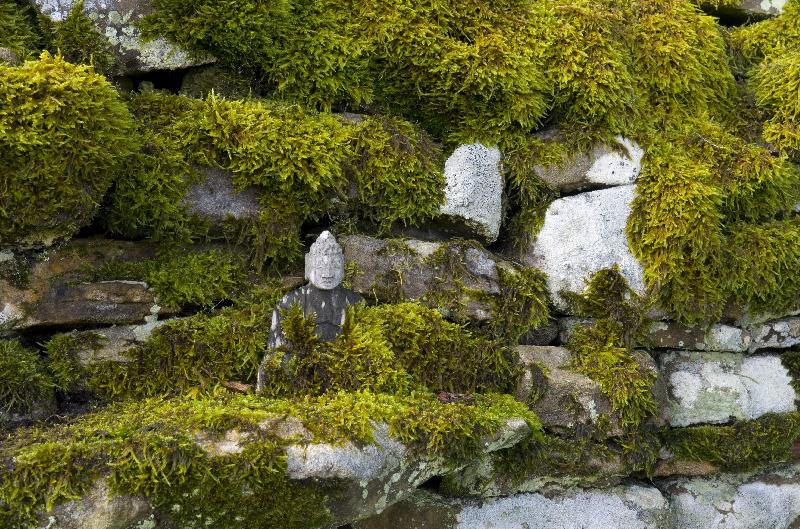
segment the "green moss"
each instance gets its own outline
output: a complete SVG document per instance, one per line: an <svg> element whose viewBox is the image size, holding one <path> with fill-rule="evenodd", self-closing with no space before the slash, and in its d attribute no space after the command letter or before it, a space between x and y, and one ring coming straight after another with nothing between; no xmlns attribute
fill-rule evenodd
<svg viewBox="0 0 800 529"><path fill-rule="evenodd" d="M791 350L781 354L781 361L783 366L785 367L792 379L792 385L799 394L800 392L800 351L795 350Z"/></svg>
<svg viewBox="0 0 800 529"><path fill-rule="evenodd" d="M142 128L146 144L127 176L119 180L108 202L105 221L111 233L131 237L150 237L164 241L180 241L207 235L225 238L251 248L252 260L258 269L265 264L284 264L301 257L300 226L304 221L326 215L335 216L343 206L347 214L388 228L393 222L416 223L437 211L445 184L439 167L441 154L426 135L401 120L370 116L357 123L332 114L310 112L298 106L259 100L227 101L211 95L204 101L152 93L134 97L131 104ZM254 188L258 192L262 211L257 216L216 226L191 218L183 201L191 185L203 177L197 167L212 167L227 170L236 189Z"/></svg>
<svg viewBox="0 0 800 529"><path fill-rule="evenodd" d="M48 341L45 347L48 360L47 366L52 376L55 387L62 392L71 392L85 389L86 383L86 372L79 358L79 352L90 350L94 351L99 349L104 345L106 340L103 336L93 333L74 333L59 334Z"/></svg>
<svg viewBox="0 0 800 529"><path fill-rule="evenodd" d="M301 310L296 307L287 311L283 326L288 343L272 353L265 363L265 390L269 395L314 394L342 390L352 391L365 390L405 394L413 388L425 387L431 390L464 393L487 391L509 391L515 387L519 372L513 352L498 343L474 334L462 326L448 322L439 312L415 303L356 308L349 311L341 335L332 342L321 342L314 333L316 325L313 318L304 318Z"/></svg>
<svg viewBox="0 0 800 529"><path fill-rule="evenodd" d="M787 414L768 414L751 421L737 422L729 426L696 426L685 428L665 430L662 435L665 447L679 460L708 462L730 471L743 471L750 470L770 464L789 461L792 457L794 444L800 437L800 414L795 413Z"/></svg>
<svg viewBox="0 0 800 529"><path fill-rule="evenodd" d="M36 352L25 348L17 341L5 340L0 340L0 416L8 414L23 414L35 411L36 407L45 403L53 397L53 382L43 363Z"/></svg>
<svg viewBox="0 0 800 529"><path fill-rule="evenodd" d="M275 401L252 396L217 396L198 399L154 399L127 403L85 416L69 425L19 431L10 442L0 443L0 461L5 465L13 459L13 466L0 477L0 522L11 529L31 527L36 512L82 495L96 479L105 477L113 493L144 495L162 515L179 524L198 524L211 528L256 527L319 528L331 521L327 508L336 493L335 483L290 482L286 475L286 459L282 448L294 441L278 437L277 426L288 417L298 417L315 437L315 442L371 441L375 421L389 424L390 434L429 456L462 458L481 449L481 439L503 427L508 419L515 417L527 420L535 438L541 431L536 417L508 396L489 395L476 397L474 404L443 404L431 395L415 394L404 398L368 393L342 393L298 401ZM202 447L202 438L213 442L226 430L236 428L240 433L242 451L216 457Z"/></svg>
<svg viewBox="0 0 800 529"><path fill-rule="evenodd" d="M21 59L31 54L41 46L41 37L36 24L36 15L31 6L15 0L1 0L0 5L0 47L8 48Z"/></svg>
<svg viewBox="0 0 800 529"><path fill-rule="evenodd" d="M657 407L652 391L656 375L640 365L633 353L634 344L639 342L646 329L646 303L631 290L617 268L596 273L583 294L570 296L579 314L596 318L595 324L574 327L566 347L573 353L573 368L599 383L603 392L610 399L613 412L619 413L623 427L634 429L656 413Z"/></svg>
<svg viewBox="0 0 800 529"><path fill-rule="evenodd" d="M492 336L503 343L514 345L518 344L521 337L525 334L547 323L550 318L549 300L545 274L536 269L526 268L515 270L498 267L500 293L493 298L494 304L494 311L490 326Z"/></svg>
<svg viewBox="0 0 800 529"><path fill-rule="evenodd" d="M749 307L752 312L778 312L796 308L800 302L800 280L795 272L800 264L800 219L795 218L789 220L772 222L754 226L740 224L732 226L727 248L725 253L730 272L732 297L740 305Z"/></svg>
<svg viewBox="0 0 800 529"><path fill-rule="evenodd" d="M133 124L129 113L109 83L89 67L71 65L60 58L43 54L40 60L27 62L21 67L0 66L0 162L4 169L0 177L0 233L0 245L37 244L48 240L67 237L89 222L97 210L98 203L111 184L115 173L136 144L132 134Z"/></svg>
<svg viewBox="0 0 800 529"><path fill-rule="evenodd" d="M241 289L245 280L244 265L241 258L232 253L215 250L200 252L188 252L184 250L168 252L154 259L137 262L109 261L88 272L92 280L131 280L144 281L156 292L158 303L171 309L179 309L185 307L209 307L223 300L230 299Z"/></svg>
<svg viewBox="0 0 800 529"><path fill-rule="evenodd" d="M52 21L48 16L41 16L39 19L47 49L55 54L59 54L66 60L72 63L92 65L96 71L109 74L116 60L112 47L108 40L97 31L93 22L84 12L84 0L80 0L74 3L67 17L62 21Z"/></svg>
<svg viewBox="0 0 800 529"><path fill-rule="evenodd" d="M264 356L271 322L268 316L281 294L281 290L275 286L255 289L233 306L211 314L201 313L188 318L173 320L156 329L145 343L125 353L128 362L102 362L86 366L83 376L89 389L106 398L140 397L187 392L206 392L225 382L254 383L258 366Z"/></svg>

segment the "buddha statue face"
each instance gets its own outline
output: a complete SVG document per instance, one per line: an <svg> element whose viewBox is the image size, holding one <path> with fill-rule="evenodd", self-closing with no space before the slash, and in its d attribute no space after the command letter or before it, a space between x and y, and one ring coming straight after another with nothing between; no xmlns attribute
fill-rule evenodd
<svg viewBox="0 0 800 529"><path fill-rule="evenodd" d="M312 285L321 290L332 290L339 286L344 278L344 258L343 251L333 235L328 231L324 231L312 245L305 257L305 275Z"/></svg>

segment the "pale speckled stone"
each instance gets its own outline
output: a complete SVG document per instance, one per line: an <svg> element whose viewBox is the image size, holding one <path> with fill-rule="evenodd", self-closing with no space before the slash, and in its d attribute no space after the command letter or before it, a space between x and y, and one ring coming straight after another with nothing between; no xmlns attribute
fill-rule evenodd
<svg viewBox="0 0 800 529"><path fill-rule="evenodd" d="M440 213L462 230L461 235L472 235L487 242L494 242L499 234L502 218L502 197L504 182L502 171L502 155L497 147L488 147L481 144L460 145L446 161L444 172L446 183L444 204L440 207Z"/></svg>
<svg viewBox="0 0 800 529"><path fill-rule="evenodd" d="M778 357L755 356L751 357L730 353L675 352L662 355L659 359L661 375L669 386L669 401L660 409L666 421L673 426L685 426L701 423L727 423L731 418L742 419L754 419L770 412L778 413L795 411L795 392L791 385L792 379Z"/></svg>
<svg viewBox="0 0 800 529"><path fill-rule="evenodd" d="M673 518L672 527L679 529L787 529L796 527L795 522L800 516L800 486L798 482L797 469L789 467L755 477L744 475L722 475L709 478L679 479L671 481L665 489L670 497L670 508Z"/></svg>
<svg viewBox="0 0 800 529"><path fill-rule="evenodd" d="M70 501L57 506L51 511L40 516L38 529L125 529L141 523L151 516L153 509L145 499L137 496L117 495L111 493L105 481L100 480L79 500Z"/></svg>
<svg viewBox="0 0 800 529"><path fill-rule="evenodd" d="M585 152L576 153L561 166L535 167L536 173L553 188L563 192L571 192L613 186L634 184L641 171L641 165L644 152L640 146L629 139L618 136L614 139L618 144L616 148L603 144L599 144L592 147Z"/></svg>
<svg viewBox="0 0 800 529"><path fill-rule="evenodd" d="M636 195L636 187L631 185L584 193L556 200L548 208L543 226L536 239L521 257L526 266L538 268L547 274L549 290L558 309L565 310L569 307L563 297L559 294L562 290L579 293L584 291L587 283L597 271L618 265L622 274L634 290L640 293L644 292L643 270L640 264L630 251L625 230L630 210L630 205Z"/></svg>
<svg viewBox="0 0 800 529"><path fill-rule="evenodd" d="M696 327L689 327L674 321L658 321L651 324L649 331L649 338L653 347L663 349L674 349L704 351L733 352L747 352L751 344L750 334L747 330L737 327L721 324L716 324L707 329Z"/></svg>
<svg viewBox="0 0 800 529"><path fill-rule="evenodd" d="M666 509L666 501L657 489L650 487L631 486L614 488L608 491L587 491L551 499L537 494L524 494L490 501L478 506L468 506L457 515L457 529L464 529L618 529L654 529L664 527L664 517Z"/></svg>
<svg viewBox="0 0 800 529"><path fill-rule="evenodd" d="M761 349L783 349L793 347L800 344L800 317L793 317L767 322L761 325L756 325L751 328L752 340L750 350L754 352Z"/></svg>

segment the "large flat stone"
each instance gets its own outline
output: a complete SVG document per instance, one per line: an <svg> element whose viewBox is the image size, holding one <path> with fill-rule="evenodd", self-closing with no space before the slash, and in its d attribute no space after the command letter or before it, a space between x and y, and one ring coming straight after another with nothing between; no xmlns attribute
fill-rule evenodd
<svg viewBox="0 0 800 529"><path fill-rule="evenodd" d="M746 356L739 354L725 353L672 352L659 356L661 375L668 388L667 402L661 409L663 418L672 426L684 426L703 423L725 423L733 419L754 419L770 412L794 412L796 395L791 385L792 379L778 357L762 356Z"/></svg>
<svg viewBox="0 0 800 529"><path fill-rule="evenodd" d="M555 304L561 311L568 310L568 304L560 294L561 290L576 293L584 292L587 283L595 273L617 265L625 278L633 289L640 293L644 292L643 268L630 251L625 231L631 203L636 195L636 186L629 185L585 193L556 200L548 208L543 226L535 240L521 256L522 262L527 266L541 269L548 276L548 285Z"/></svg>

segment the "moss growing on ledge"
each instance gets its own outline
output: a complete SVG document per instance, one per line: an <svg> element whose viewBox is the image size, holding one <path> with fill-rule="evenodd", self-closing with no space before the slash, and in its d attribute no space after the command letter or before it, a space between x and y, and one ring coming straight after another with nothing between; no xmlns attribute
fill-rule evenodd
<svg viewBox="0 0 800 529"><path fill-rule="evenodd" d="M283 291L276 285L254 289L231 306L210 314L200 313L187 318L173 320L156 329L145 343L125 353L128 362L100 362L83 367L83 377L86 388L106 398L134 398L185 392L196 393L206 392L227 382L255 383L257 368L265 353L271 321L268 317Z"/></svg>
<svg viewBox="0 0 800 529"><path fill-rule="evenodd" d="M110 84L89 67L71 65L62 59L45 53L40 60L27 62L19 67L0 66L0 164L3 168L0 179L0 245L37 246L68 237L91 220L121 163L137 147L132 134L133 122L128 111Z"/></svg>
<svg viewBox="0 0 800 529"><path fill-rule="evenodd" d="M794 445L800 438L800 413L768 414L751 421L737 422L729 426L698 426L667 430L662 433L665 448L671 452L677 460L708 462L730 471L746 471L774 463L786 462L792 458Z"/></svg>
<svg viewBox="0 0 800 529"><path fill-rule="evenodd" d="M47 403L53 396L53 381L44 364L36 352L25 348L18 341L0 340L0 427L5 416L12 414L25 414L35 411L36 407Z"/></svg>
<svg viewBox="0 0 800 529"><path fill-rule="evenodd" d="M245 280L245 266L242 258L232 253L215 250L200 252L183 250L167 252L155 259L136 262L127 262L112 260L86 272L91 279L96 281L111 280L128 280L143 281L156 291L158 304L174 310L186 307L209 307L223 300L232 299L243 287Z"/></svg>
<svg viewBox="0 0 800 529"><path fill-rule="evenodd" d="M502 428L511 417L527 420L535 439L541 431L537 418L509 396L477 396L474 404L443 404L431 395L416 394L404 397L365 393L338 393L315 399L296 401L275 401L252 396L209 396L198 399L154 399L120 404L98 413L86 415L72 424L44 429L21 430L0 444L0 464L9 469L0 476L0 524L10 529L26 529L34 525L36 514L68 500L79 498L98 479L105 478L113 493L145 496L162 515L178 524L198 524L213 529L248 527L309 529L331 523L328 505L336 493L336 484L293 482L288 479L284 447L299 440L278 437L277 428L287 417L298 417L314 436L315 442L371 441L374 421L389 424L390 434L431 457L464 458L482 449L480 439ZM214 456L213 443L229 429L238 429L241 450Z"/></svg>
<svg viewBox="0 0 800 529"><path fill-rule="evenodd" d="M269 395L313 394L341 390L369 390L404 394L414 388L461 393L488 391L507 391L514 388L520 372L512 351L498 343L474 334L462 326L447 322L439 312L416 303L403 303L395 305L381 305L374 307L358 307L349 311L341 334L334 342L322 342L314 335L315 321L311 318L305 319L300 308L289 309L283 325L288 343L272 353L264 364L264 391Z"/></svg>
<svg viewBox="0 0 800 529"><path fill-rule="evenodd" d="M656 413L657 408L652 389L656 376L637 361L632 349L646 332L647 322L645 315L647 303L632 291L617 268L600 271L594 275L583 294L568 296L580 315L598 318L594 324L577 326L572 332L566 346L574 355L573 368L599 383L604 394L610 399L613 411L620 414L622 427L633 430L637 428L647 419Z"/></svg>
<svg viewBox="0 0 800 529"><path fill-rule="evenodd" d="M200 236L222 237L250 248L257 268L265 264L283 264L300 256L300 225L307 220L327 215L338 220L368 221L384 229L396 222L414 224L435 214L443 197L444 181L441 171L441 152L423 132L398 119L371 116L355 121L335 114L310 112L298 106L260 100L227 101L212 95L203 101L151 92L133 98L131 104L145 140L145 147L124 177L119 179L107 203L105 223L111 233L128 237L151 237L163 241L183 241ZM185 198L191 186L202 179L200 168L222 168L237 192L249 188L257 191L261 211L244 219L230 219L221 226L190 216Z"/></svg>

